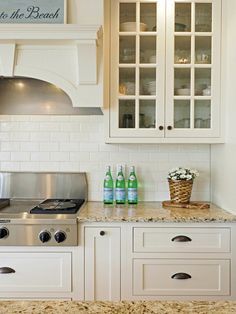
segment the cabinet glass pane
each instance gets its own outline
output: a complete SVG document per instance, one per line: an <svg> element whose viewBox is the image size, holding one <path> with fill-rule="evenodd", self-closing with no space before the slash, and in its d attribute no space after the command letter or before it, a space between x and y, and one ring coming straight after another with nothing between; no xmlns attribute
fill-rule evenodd
<svg viewBox="0 0 236 314"><path fill-rule="evenodd" d="M156 13L156 3L141 3L140 6L140 31L156 31L157 14Z"/></svg>
<svg viewBox="0 0 236 314"><path fill-rule="evenodd" d="M174 89L175 95L184 96L189 96L190 94L190 86L191 76L190 74L191 72L189 68L176 68L175 70L175 74Z"/></svg>
<svg viewBox="0 0 236 314"><path fill-rule="evenodd" d="M135 100L119 100L119 128L135 128Z"/></svg>
<svg viewBox="0 0 236 314"><path fill-rule="evenodd" d="M135 32L136 30L136 3L120 3L120 31L123 32Z"/></svg>
<svg viewBox="0 0 236 314"><path fill-rule="evenodd" d="M155 128L156 120L155 118L156 114L156 104L155 100L140 100L139 119L139 127L142 128Z"/></svg>
<svg viewBox="0 0 236 314"><path fill-rule="evenodd" d="M196 3L195 16L195 31L198 32L211 32L212 30L212 4L210 3Z"/></svg>
<svg viewBox="0 0 236 314"><path fill-rule="evenodd" d="M156 95L156 69L154 68L140 68L140 95Z"/></svg>
<svg viewBox="0 0 236 314"><path fill-rule="evenodd" d="M194 113L194 127L197 128L211 128L211 101L209 100L195 100Z"/></svg>
<svg viewBox="0 0 236 314"><path fill-rule="evenodd" d="M197 36L195 39L195 63L198 64L210 64L211 62L211 37L207 36Z"/></svg>
<svg viewBox="0 0 236 314"><path fill-rule="evenodd" d="M190 128L190 100L175 100L174 103L174 128Z"/></svg>
<svg viewBox="0 0 236 314"><path fill-rule="evenodd" d="M175 3L175 32L187 32L191 31L191 3Z"/></svg>
<svg viewBox="0 0 236 314"><path fill-rule="evenodd" d="M211 96L211 69L206 68L198 68L196 69L195 70L195 95L206 96Z"/></svg>
<svg viewBox="0 0 236 314"><path fill-rule="evenodd" d="M155 64L156 62L156 37L154 36L141 36L140 39L140 63L151 63Z"/></svg>
<svg viewBox="0 0 236 314"><path fill-rule="evenodd" d="M191 37L189 36L175 36L175 63L178 64L189 64L191 61Z"/></svg>
<svg viewBox="0 0 236 314"><path fill-rule="evenodd" d="M120 36L120 41L119 39L120 44L119 49L119 62L122 63L135 63L136 55L136 41L135 36Z"/></svg>
<svg viewBox="0 0 236 314"><path fill-rule="evenodd" d="M119 94L122 95L135 95L135 68L120 68L119 71Z"/></svg>

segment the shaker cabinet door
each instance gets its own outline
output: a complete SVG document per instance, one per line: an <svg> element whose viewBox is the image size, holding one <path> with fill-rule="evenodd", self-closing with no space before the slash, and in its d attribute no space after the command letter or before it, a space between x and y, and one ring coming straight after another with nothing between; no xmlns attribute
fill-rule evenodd
<svg viewBox="0 0 236 314"><path fill-rule="evenodd" d="M120 299L120 228L86 227L85 230L85 300L119 301Z"/></svg>

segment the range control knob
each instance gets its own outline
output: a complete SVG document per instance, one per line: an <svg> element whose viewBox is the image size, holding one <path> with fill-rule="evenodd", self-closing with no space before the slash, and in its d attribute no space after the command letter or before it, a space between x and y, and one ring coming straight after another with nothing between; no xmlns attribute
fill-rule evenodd
<svg viewBox="0 0 236 314"><path fill-rule="evenodd" d="M42 231L41 233L40 231L39 238L42 243L44 243L48 242L51 238L51 234L47 231Z"/></svg>
<svg viewBox="0 0 236 314"><path fill-rule="evenodd" d="M0 229L0 239L7 238L9 234L9 230L7 228L3 227L1 228Z"/></svg>
<svg viewBox="0 0 236 314"><path fill-rule="evenodd" d="M54 235L54 237L57 243L59 243L64 242L66 238L66 234L62 231L57 231Z"/></svg>

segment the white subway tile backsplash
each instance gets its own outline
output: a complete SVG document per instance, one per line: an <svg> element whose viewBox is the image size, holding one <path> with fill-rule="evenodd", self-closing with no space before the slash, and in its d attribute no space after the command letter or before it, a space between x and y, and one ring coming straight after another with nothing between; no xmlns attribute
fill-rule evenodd
<svg viewBox="0 0 236 314"><path fill-rule="evenodd" d="M99 144L95 143L80 143L79 146L79 150L82 152L96 152L100 151L99 146Z"/></svg>
<svg viewBox="0 0 236 314"><path fill-rule="evenodd" d="M1 145L1 151L6 151L11 152L15 151L19 151L21 150L20 146L21 148L21 143L17 142L2 142Z"/></svg>
<svg viewBox="0 0 236 314"><path fill-rule="evenodd" d="M49 161L50 159L50 153L48 152L32 152L31 155L31 161Z"/></svg>
<svg viewBox="0 0 236 314"><path fill-rule="evenodd" d="M79 162L60 162L59 169L59 171L66 172L79 172L80 170L80 166Z"/></svg>
<svg viewBox="0 0 236 314"><path fill-rule="evenodd" d="M40 151L44 152L48 152L59 151L59 143L51 142L52 143L48 142L42 142L44 143L39 143L40 147Z"/></svg>
<svg viewBox="0 0 236 314"><path fill-rule="evenodd" d="M21 142L20 145L20 151L29 152L38 152L39 150L39 143L35 142ZM17 144L19 144L18 142Z"/></svg>
<svg viewBox="0 0 236 314"><path fill-rule="evenodd" d="M30 135L30 132L8 132L9 135L10 133L10 140L13 141L28 141L30 140L30 136L32 133Z"/></svg>
<svg viewBox="0 0 236 314"><path fill-rule="evenodd" d="M12 161L18 161L16 162L23 161L30 161L30 157L31 153L29 152L11 152L10 154L10 158L8 160L10 159Z"/></svg>
<svg viewBox="0 0 236 314"><path fill-rule="evenodd" d="M50 155L50 160L53 161L60 161L65 162L70 160L70 153L68 152L51 152Z"/></svg>
<svg viewBox="0 0 236 314"><path fill-rule="evenodd" d="M49 139L50 141L50 134L46 132L32 132L30 135L30 140L34 142L48 142Z"/></svg>
<svg viewBox="0 0 236 314"><path fill-rule="evenodd" d="M40 166L39 162L32 162L26 161L28 162L20 162L20 171L40 171Z"/></svg>
<svg viewBox="0 0 236 314"><path fill-rule="evenodd" d="M67 122L65 123L61 123L60 126L60 130L63 132L79 132L81 128L80 123L72 122Z"/></svg>
<svg viewBox="0 0 236 314"><path fill-rule="evenodd" d="M20 163L18 162L14 162L9 161L5 162L1 162L0 165L1 171L20 171Z"/></svg>
<svg viewBox="0 0 236 314"><path fill-rule="evenodd" d="M104 116L0 116L0 171L65 171L69 172L82 171L87 173L89 188L89 200L102 201L102 190L105 167L111 165L114 179L116 172L116 168L118 164L126 165L125 172L127 177L130 165L135 165L139 181L139 199L149 201L158 201L169 198L167 178L168 169L178 166L194 167L200 171L200 177L195 181L193 191L193 199L210 200L210 145L174 144L153 144L104 144Z"/></svg>
<svg viewBox="0 0 236 314"><path fill-rule="evenodd" d="M9 161L11 158L11 153L9 152L0 152L0 161Z"/></svg>
<svg viewBox="0 0 236 314"><path fill-rule="evenodd" d="M44 172L49 171L47 172L53 171L51 172L57 171L61 171L59 170L60 168L60 164L59 162L51 161L53 162L48 161L46 162L39 162L40 171L46 171Z"/></svg>
<svg viewBox="0 0 236 314"><path fill-rule="evenodd" d="M88 152L70 152L70 161L75 162L85 162L90 160L90 153Z"/></svg>
<svg viewBox="0 0 236 314"><path fill-rule="evenodd" d="M70 133L62 132L52 132L51 135L51 141L54 142L68 142L70 138Z"/></svg>
<svg viewBox="0 0 236 314"><path fill-rule="evenodd" d="M71 143L72 142L83 142L87 141L86 142L90 140L89 133L88 133L73 132L69 133Z"/></svg>
<svg viewBox="0 0 236 314"><path fill-rule="evenodd" d="M60 131L60 125L58 123L54 122L40 122L40 130L45 132L50 131Z"/></svg>
<svg viewBox="0 0 236 314"><path fill-rule="evenodd" d="M94 152L90 153L90 161L101 161L101 162L105 160L109 160L110 156L110 153L108 152Z"/></svg>
<svg viewBox="0 0 236 314"><path fill-rule="evenodd" d="M79 143L77 142L72 142L68 143L68 142L66 143L60 143L60 147L59 150L63 152L78 152L79 150Z"/></svg>

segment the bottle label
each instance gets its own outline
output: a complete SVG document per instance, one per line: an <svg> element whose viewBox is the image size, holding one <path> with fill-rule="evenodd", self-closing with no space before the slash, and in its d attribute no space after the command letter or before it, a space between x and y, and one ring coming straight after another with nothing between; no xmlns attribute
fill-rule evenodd
<svg viewBox="0 0 236 314"><path fill-rule="evenodd" d="M130 175L129 179L130 181L134 181L136 179L134 175Z"/></svg>
<svg viewBox="0 0 236 314"><path fill-rule="evenodd" d="M110 175L106 175L105 177L105 181L109 181L111 179Z"/></svg>
<svg viewBox="0 0 236 314"><path fill-rule="evenodd" d="M138 196L137 189L135 188L128 188L128 201L135 202L137 202L138 198Z"/></svg>
<svg viewBox="0 0 236 314"><path fill-rule="evenodd" d="M113 189L111 188L104 188L104 201L112 202L113 200Z"/></svg>
<svg viewBox="0 0 236 314"><path fill-rule="evenodd" d="M118 175L117 178L118 181L120 181L124 180L124 177L122 175Z"/></svg>
<svg viewBox="0 0 236 314"><path fill-rule="evenodd" d="M126 196L125 193L125 189L123 188L116 188L116 201L125 201Z"/></svg>

